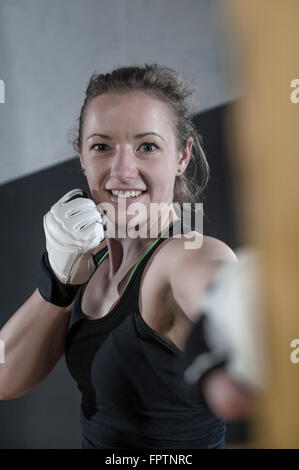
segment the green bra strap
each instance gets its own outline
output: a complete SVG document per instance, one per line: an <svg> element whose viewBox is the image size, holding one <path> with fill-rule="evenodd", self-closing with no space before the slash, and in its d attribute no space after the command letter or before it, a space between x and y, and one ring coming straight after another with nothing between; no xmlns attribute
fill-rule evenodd
<svg viewBox="0 0 299 470"><path fill-rule="evenodd" d="M133 271L132 271L130 276L123 291L122 296L125 291L134 273L141 262L151 249L156 245L163 235L173 224L173 221L161 234L146 251L141 257L138 261L134 267Z"/></svg>
<svg viewBox="0 0 299 470"><path fill-rule="evenodd" d="M107 248L107 251L106 252L97 263L97 266L99 266L103 260L107 257L109 252Z"/></svg>

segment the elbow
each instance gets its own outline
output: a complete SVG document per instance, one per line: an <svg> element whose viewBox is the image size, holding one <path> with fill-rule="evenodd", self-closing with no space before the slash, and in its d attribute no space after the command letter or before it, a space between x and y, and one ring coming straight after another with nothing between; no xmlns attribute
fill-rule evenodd
<svg viewBox="0 0 299 470"><path fill-rule="evenodd" d="M0 386L0 401L2 401L9 400L13 398L9 393L9 392L6 387Z"/></svg>
<svg viewBox="0 0 299 470"><path fill-rule="evenodd" d="M14 394L4 393L6 392L2 393L0 390L0 401L6 401L15 399L23 396L25 393Z"/></svg>
<svg viewBox="0 0 299 470"><path fill-rule="evenodd" d="M6 387L0 387L0 401L6 401L21 397L22 396L27 392L14 392Z"/></svg>
<svg viewBox="0 0 299 470"><path fill-rule="evenodd" d="M9 400L10 398L7 394L0 389L0 401L2 401Z"/></svg>

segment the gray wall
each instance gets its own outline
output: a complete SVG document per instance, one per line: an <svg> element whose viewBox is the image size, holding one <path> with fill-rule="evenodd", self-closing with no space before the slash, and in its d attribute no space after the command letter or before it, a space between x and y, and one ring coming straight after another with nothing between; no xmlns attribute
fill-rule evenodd
<svg viewBox="0 0 299 470"><path fill-rule="evenodd" d="M240 95L240 82L232 71L232 65L236 59L235 42L227 16L228 0L50 0L2 0L0 4L0 79L4 80L6 87L6 103L0 105L0 184L67 160L73 155L67 137L78 116L88 79L94 71L105 72L120 65L155 61L173 67L195 83L198 89L194 106L194 112L208 109L230 101Z"/></svg>

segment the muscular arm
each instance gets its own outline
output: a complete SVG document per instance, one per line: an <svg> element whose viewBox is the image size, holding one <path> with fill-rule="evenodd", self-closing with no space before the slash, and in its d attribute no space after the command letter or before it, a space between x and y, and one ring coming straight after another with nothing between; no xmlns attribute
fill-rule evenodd
<svg viewBox="0 0 299 470"><path fill-rule="evenodd" d="M218 287L218 329L214 330L214 334L219 334L219 345L223 345L227 341L233 341L229 345L231 353L237 354L231 362L224 366L218 367L207 374L198 385L208 404L215 414L228 421L238 420L250 416L254 410L258 379L256 358L252 348L259 350L255 336L257 328L253 320L257 315L252 308L244 308L248 300L244 289L248 287L244 270L250 269L243 254L237 265L230 264L238 258L223 246L219 245L219 252L204 250L201 255L190 257L186 255L186 269L179 269L178 275L173 277L172 283L174 295L186 314L193 323L200 319L203 312L207 315L205 301L207 289L223 266L225 270L225 289L221 289L221 301L220 303ZM204 345L196 347L196 334L202 331L197 322L197 329L190 328L193 332L193 337L187 340L188 352L186 357L193 354L191 348L195 347L194 352L196 354L205 349ZM210 358L203 353L201 365ZM198 356L194 355L194 362ZM195 290L197 284L200 288ZM239 267L237 272L234 267ZM239 339L236 341L236 333ZM214 290L211 295L215 296ZM197 341L201 341L200 336ZM233 300L232 295L236 296ZM244 300L244 304L240 297Z"/></svg>
<svg viewBox="0 0 299 470"><path fill-rule="evenodd" d="M25 394L47 377L64 353L64 346L72 304L68 307L58 307L45 301L37 289L27 300L12 316L0 330L0 340L3 341L5 353L5 363L0 363L0 400L6 400L16 398Z"/></svg>
<svg viewBox="0 0 299 470"><path fill-rule="evenodd" d="M175 301L191 321L193 323L197 320L200 314L201 306L201 300L216 273L225 261L238 261L235 253L224 243L212 237L204 237L203 243L201 247L196 249L185 249L183 243L183 239L175 240L171 248L174 261L168 274L171 288Z"/></svg>
<svg viewBox="0 0 299 470"><path fill-rule="evenodd" d="M96 267L93 255L105 237L101 216L93 200L88 199L86 193L81 189L76 188L67 193L55 203L43 218L43 223L46 240L46 250L42 256L38 278L38 287L31 296L15 313L2 328L0 332L0 339L5 351L5 363L0 364L0 399L5 400L16 398L21 396L40 383L51 371L64 353L65 342L71 311L75 297L81 285L89 279Z"/></svg>

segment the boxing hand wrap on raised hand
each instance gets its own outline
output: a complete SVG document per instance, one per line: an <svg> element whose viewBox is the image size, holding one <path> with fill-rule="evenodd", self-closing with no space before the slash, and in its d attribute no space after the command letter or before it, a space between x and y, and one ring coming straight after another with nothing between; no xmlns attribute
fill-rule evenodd
<svg viewBox="0 0 299 470"><path fill-rule="evenodd" d="M38 289L42 297L47 301L58 306L67 306L72 303L80 286L89 279L96 267L93 256L93 251L105 238L102 218L93 201L87 198L86 193L79 189L74 189L63 196L50 210L44 217L43 222L46 241L46 249L41 260L38 279Z"/></svg>
<svg viewBox="0 0 299 470"><path fill-rule="evenodd" d="M214 278L203 300L200 317L192 329L185 346L183 354L183 373L184 379L198 398L203 379L212 371L222 366L234 380L248 391L264 390L265 385L266 365L265 352L262 346L264 329L259 291L258 289L259 281L257 266L258 259L256 253L248 249L243 249L238 252L238 262L228 262L221 267Z"/></svg>

